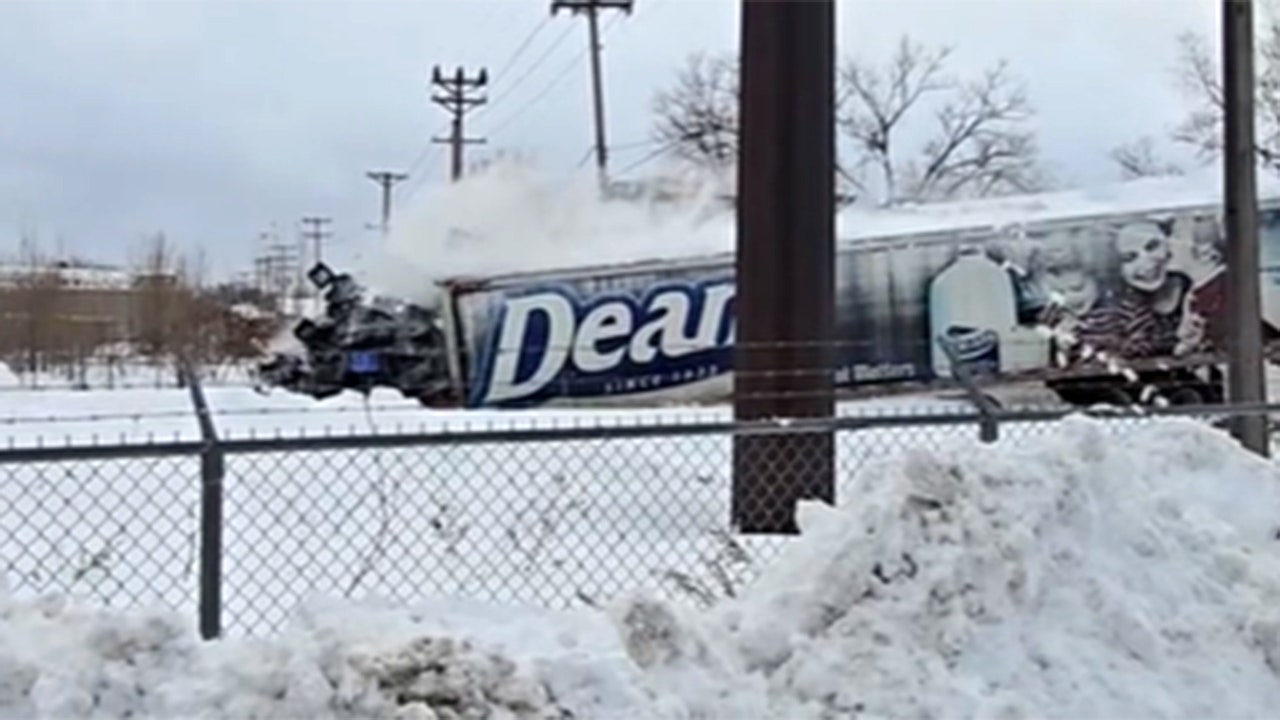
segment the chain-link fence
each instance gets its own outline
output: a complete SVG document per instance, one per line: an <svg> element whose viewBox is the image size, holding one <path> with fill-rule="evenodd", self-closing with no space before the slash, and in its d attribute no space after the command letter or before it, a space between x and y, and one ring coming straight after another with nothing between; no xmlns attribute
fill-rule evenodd
<svg viewBox="0 0 1280 720"><path fill-rule="evenodd" d="M840 418L823 422L733 423L655 417L629 424L285 438L218 440L208 427L206 441L0 449L0 567L14 593L66 592L112 606L162 606L200 617L204 634L267 634L279 630L297 605L313 596L338 595L409 603L439 594L483 601L530 603L553 608L602 602L627 589L650 585L705 601L736 592L786 540L786 536L746 535L734 531L735 442L757 451L735 482L757 471L773 485L756 485L751 500L789 510L787 479L821 476L811 471L830 446L838 503L857 502L839 488L870 462L907 448L973 440L979 437L979 415L945 413ZM1049 429L1063 411L1009 412L999 418L999 442L1014 442ZM1106 423L1118 431L1143 419L1125 416Z"/></svg>

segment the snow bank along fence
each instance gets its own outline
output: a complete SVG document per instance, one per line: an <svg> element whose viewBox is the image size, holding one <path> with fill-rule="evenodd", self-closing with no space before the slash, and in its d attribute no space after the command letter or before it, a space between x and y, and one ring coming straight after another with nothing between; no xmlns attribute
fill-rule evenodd
<svg viewBox="0 0 1280 720"><path fill-rule="evenodd" d="M165 607L197 618L202 635L269 634L280 630L296 607L313 596L380 598L404 604L437 595L555 607L599 603L633 587L654 586L704 602L735 593L786 538L736 535L728 528L733 435L835 434L839 477L846 479L869 460L906 448L956 439L1018 442L1019 436L1046 431L1064 410L902 413L816 422L731 424L678 415L610 424L566 424L456 431L220 439L198 383L190 385L204 439L189 441L0 448L0 575L15 595L62 591L110 606ZM1114 413L1116 431L1154 414L1192 415L1213 421L1234 414L1280 411L1280 407L1181 407ZM771 462L804 464L803 453ZM840 503L858 501L840 493Z"/></svg>

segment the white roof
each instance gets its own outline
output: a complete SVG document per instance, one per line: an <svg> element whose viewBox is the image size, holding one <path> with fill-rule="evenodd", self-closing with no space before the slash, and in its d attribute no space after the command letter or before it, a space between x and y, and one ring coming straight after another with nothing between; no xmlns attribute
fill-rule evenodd
<svg viewBox="0 0 1280 720"><path fill-rule="evenodd" d="M995 228L1067 219L1134 213L1141 213L1220 205L1222 201L1222 179L1215 170L1180 176L1146 178L1077 189L968 201L949 202L887 209L848 208L837 217L837 232L840 239L865 239L981 228ZM1261 171L1258 175L1258 195L1261 203L1280 200L1280 182Z"/></svg>
<svg viewBox="0 0 1280 720"><path fill-rule="evenodd" d="M65 286L75 289L111 289L124 290L130 288L139 274L128 270L108 266L60 265L56 263L34 266L23 264L0 264L0 287L11 288L15 286L24 278L28 278L34 273L51 273L59 277Z"/></svg>

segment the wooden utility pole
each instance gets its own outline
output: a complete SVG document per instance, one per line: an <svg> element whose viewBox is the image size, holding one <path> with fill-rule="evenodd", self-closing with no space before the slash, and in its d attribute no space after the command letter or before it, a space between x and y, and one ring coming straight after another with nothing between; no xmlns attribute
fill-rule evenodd
<svg viewBox="0 0 1280 720"><path fill-rule="evenodd" d="M1221 17L1224 102L1224 196L1229 296L1228 315L1232 320L1231 344L1229 348L1228 397L1232 404L1261 404L1267 401L1262 333L1254 112L1255 79L1252 0L1223 0ZM1232 417L1232 434L1243 446L1265 457L1269 455L1268 420L1265 414L1255 412Z"/></svg>
<svg viewBox="0 0 1280 720"><path fill-rule="evenodd" d="M431 82L442 91L432 97L432 101L444 107L452 116L450 137L444 138L432 138L433 143L448 143L451 147L451 178L455 183L462 177L464 164L463 155L464 146L470 144L485 144L484 138L466 138L464 130L464 118L469 111L486 103L488 99L482 94L482 90L487 84L487 70L482 67L476 77L468 79L462 67L458 67L453 76L445 76L439 66L434 66Z"/></svg>
<svg viewBox="0 0 1280 720"><path fill-rule="evenodd" d="M317 264L323 261L323 243L330 233L324 229L332 220L327 217L311 216L302 218L302 222L308 229L303 231L302 236L305 243L310 240L313 262Z"/></svg>
<svg viewBox="0 0 1280 720"><path fill-rule="evenodd" d="M589 35L589 48L591 59L591 76L595 132L595 152L598 174L602 189L607 186L608 179L607 168L608 159L604 111L604 98L601 53L602 49L599 37L599 26L598 17L601 10L621 10L629 15L633 8L633 0L552 0L551 9L553 15L562 10L567 10L575 15L582 14L587 18Z"/></svg>
<svg viewBox="0 0 1280 720"><path fill-rule="evenodd" d="M385 171L370 171L365 174L381 187L381 203L380 230L384 237L389 233L391 213L391 207L392 189L395 184L408 178L408 174L399 172Z"/></svg>
<svg viewBox="0 0 1280 720"><path fill-rule="evenodd" d="M741 147L737 166L738 178L734 374L734 417L740 421L788 418L826 419L834 417L835 211L835 0L786 1L743 0L741 27ZM795 509L799 500L835 501L834 432L824 431L735 436L731 509L733 526L745 533L796 533Z"/></svg>

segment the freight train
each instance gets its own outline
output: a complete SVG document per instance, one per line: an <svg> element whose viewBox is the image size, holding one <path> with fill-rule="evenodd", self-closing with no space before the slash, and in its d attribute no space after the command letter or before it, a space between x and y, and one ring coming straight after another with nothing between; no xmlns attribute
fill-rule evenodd
<svg viewBox="0 0 1280 720"><path fill-rule="evenodd" d="M1223 398L1226 307L1225 240L1217 187L1191 178L1156 178L1098 189L842 214L836 255L835 384L848 397L957 386L957 361L985 386L1024 380L1042 383L1068 403L1217 403ZM735 328L733 252L717 254L436 280L442 300L432 306L368 296L354 278L319 264L310 278L326 295L323 315L301 320L292 331L303 349L273 354L258 367L263 383L318 398L388 386L431 407L520 408L554 405L640 405L724 402L731 391ZM1270 353L1280 331L1280 195L1264 183L1259 237L1264 336Z"/></svg>

